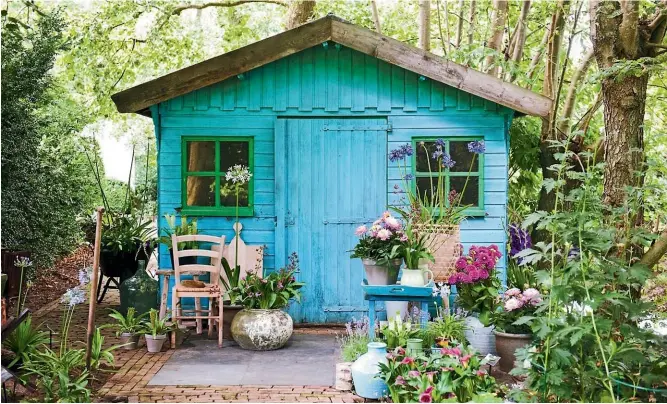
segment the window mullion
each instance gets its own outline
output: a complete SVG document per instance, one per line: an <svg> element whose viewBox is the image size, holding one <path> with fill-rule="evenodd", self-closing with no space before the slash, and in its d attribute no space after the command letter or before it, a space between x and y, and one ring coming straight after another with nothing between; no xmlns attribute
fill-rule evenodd
<svg viewBox="0 0 667 404"><path fill-rule="evenodd" d="M220 141L215 141L215 206L220 208L220 188L221 184L220 171Z"/></svg>

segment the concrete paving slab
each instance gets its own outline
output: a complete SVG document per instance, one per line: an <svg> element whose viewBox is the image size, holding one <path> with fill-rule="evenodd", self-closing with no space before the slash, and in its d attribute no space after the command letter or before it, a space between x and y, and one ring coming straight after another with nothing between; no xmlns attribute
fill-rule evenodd
<svg viewBox="0 0 667 404"><path fill-rule="evenodd" d="M307 385L330 386L335 382L335 365L338 355L338 344L333 335L317 335L295 334L291 338L287 346L280 350L260 352L242 350L234 341L226 341L222 349L218 349L215 341L197 338L193 338L180 346L167 362L150 381L148 385L208 385L219 386L242 385Z"/></svg>

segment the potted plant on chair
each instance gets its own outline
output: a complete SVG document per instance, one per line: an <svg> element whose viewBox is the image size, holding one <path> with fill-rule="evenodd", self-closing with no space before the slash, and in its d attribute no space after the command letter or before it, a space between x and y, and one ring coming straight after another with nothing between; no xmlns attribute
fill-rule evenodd
<svg viewBox="0 0 667 404"><path fill-rule="evenodd" d="M300 289L304 284L296 280L296 275L298 271L298 257L294 252L289 258L288 266L263 278L250 271L235 290L239 297L244 309L239 312L232 321L231 330L233 339L244 349L264 351L279 349L286 344L293 331L293 320L283 309L287 307L292 299L300 302Z"/></svg>
<svg viewBox="0 0 667 404"><path fill-rule="evenodd" d="M146 344L148 352L153 353L160 352L165 341L168 332L171 331L173 327L167 323L167 318L160 319L158 315L158 311L152 308L149 313L149 322L145 323L143 328L145 333Z"/></svg>
<svg viewBox="0 0 667 404"><path fill-rule="evenodd" d="M111 310L112 312L109 316L117 321L116 327L117 329L117 334L120 338L123 349L132 350L137 348L140 334L143 328L143 320L148 313L144 313L138 316L134 307L129 307L125 316L121 313L113 309Z"/></svg>

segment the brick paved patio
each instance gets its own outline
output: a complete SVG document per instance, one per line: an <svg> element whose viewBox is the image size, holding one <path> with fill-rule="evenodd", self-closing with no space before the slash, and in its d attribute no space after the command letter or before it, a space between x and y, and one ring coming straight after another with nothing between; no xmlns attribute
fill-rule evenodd
<svg viewBox="0 0 667 404"><path fill-rule="evenodd" d="M200 385L196 386L183 385L173 386L147 386L148 382L162 367L175 351L166 349L169 344L165 344L165 348L161 353L149 354L144 347L132 351L116 350L115 354L117 371L107 378L104 384L95 394L96 400L101 402L118 401L141 402L362 402L363 399L349 392L340 392L329 386L261 386L257 385L225 386ZM56 301L34 313L34 322L57 331L60 325L61 308ZM81 345L85 339L87 316L87 305L76 308L70 334L70 342ZM119 300L117 291L110 291L96 310L96 325L102 325L112 321L108 316L110 309L118 306ZM294 333L336 334L342 329L298 328ZM103 329L102 334L106 337L105 346L120 344L112 329Z"/></svg>

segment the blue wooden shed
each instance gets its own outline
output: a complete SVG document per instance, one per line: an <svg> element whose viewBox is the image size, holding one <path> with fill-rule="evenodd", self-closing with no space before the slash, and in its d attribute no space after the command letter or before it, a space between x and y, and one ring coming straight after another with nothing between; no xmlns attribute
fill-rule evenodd
<svg viewBox="0 0 667 404"><path fill-rule="evenodd" d="M470 140L485 140L486 152L475 165L464 201L472 206L469 218L461 224L461 240L464 246L496 243L505 255L508 172L508 127L518 114L546 116L553 102L548 98L332 16L326 17L115 94L113 98L119 111L139 113L153 118L158 148L158 194L159 228L166 226L163 216L176 211L198 219L201 233L233 237L234 201L223 173L234 164L248 165L254 175L241 199L243 238L249 244L266 244L265 271L282 267L291 251L299 253L302 281L306 282L302 304L290 311L296 322L320 323L341 322L366 311L360 287L364 272L359 261L349 259L349 251L355 243L354 228L375 219L390 206L402 203L395 186L401 183L401 170L386 158L389 151L405 143L430 142L443 138L453 159L463 163L471 159L465 146ZM423 188L428 181L421 154L407 165L416 179L412 185ZM447 176L447 188L460 191L469 166L451 169ZM159 267L170 268L169 255L162 245ZM504 275L505 261L499 265Z"/></svg>

